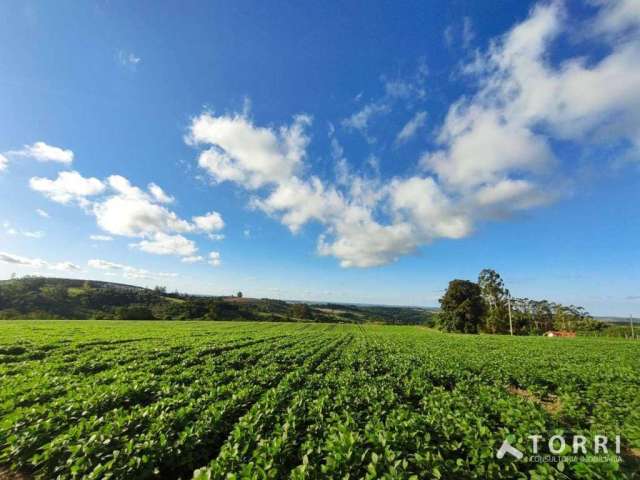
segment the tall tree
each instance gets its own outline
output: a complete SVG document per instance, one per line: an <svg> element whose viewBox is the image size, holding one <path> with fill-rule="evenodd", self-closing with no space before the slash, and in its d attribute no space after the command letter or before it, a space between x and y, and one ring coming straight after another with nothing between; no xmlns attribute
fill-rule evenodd
<svg viewBox="0 0 640 480"><path fill-rule="evenodd" d="M439 324L442 329L449 331L468 333L477 333L482 322L483 316L485 310L479 285L473 282L466 280L460 280L456 279L451 281L448 286L447 290L440 300L441 307L441 311L439 315Z"/></svg>
<svg viewBox="0 0 640 480"><path fill-rule="evenodd" d="M484 321L484 327L487 332L492 333L507 332L509 327L508 322L508 308L507 304L509 292L505 287L501 277L494 269L484 269L479 273L478 284L481 291L481 295L486 305Z"/></svg>

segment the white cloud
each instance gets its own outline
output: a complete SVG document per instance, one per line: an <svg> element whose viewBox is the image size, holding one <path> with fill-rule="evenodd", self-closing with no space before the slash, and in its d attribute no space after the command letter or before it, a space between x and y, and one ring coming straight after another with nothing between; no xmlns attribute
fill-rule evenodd
<svg viewBox="0 0 640 480"><path fill-rule="evenodd" d="M369 122L373 117L387 113L392 109L386 102L380 102L378 103L371 103L366 105L361 109L342 121L343 126L349 129L356 130L363 134L368 141L372 142L374 139L368 135L367 131L369 126Z"/></svg>
<svg viewBox="0 0 640 480"><path fill-rule="evenodd" d="M193 255L197 252L197 248L194 242L181 235L171 235L157 231L151 240L143 240L137 243L131 244L132 247L137 248L145 252L160 255L175 255L188 257Z"/></svg>
<svg viewBox="0 0 640 480"><path fill-rule="evenodd" d="M394 79L386 81L384 85L387 96L391 98L408 100L415 99L421 99L426 96L426 92L420 82L415 82L411 80L403 79Z"/></svg>
<svg viewBox="0 0 640 480"><path fill-rule="evenodd" d="M220 253L216 251L211 251L209 254L209 259L208 263L213 267L217 267L221 265Z"/></svg>
<svg viewBox="0 0 640 480"><path fill-rule="evenodd" d="M594 30L597 32L612 35L619 35L630 31L640 25L640 3L636 0L591 0L596 4L602 6L601 12L596 18L594 22Z"/></svg>
<svg viewBox="0 0 640 480"><path fill-rule="evenodd" d="M416 70L412 74L399 76L393 78L381 77L384 88L384 94L364 105L360 109L341 121L341 125L348 130L359 132L370 145L376 143L377 139L369 133L369 128L375 119L389 113L399 104L412 109L415 103L423 101L426 97L426 91L424 84L428 74L428 69L425 62L421 59L418 63ZM333 136L333 125L330 129L330 136Z"/></svg>
<svg viewBox="0 0 640 480"><path fill-rule="evenodd" d="M80 267L68 261L51 263L41 259L35 258L24 257L3 252L0 252L0 262L16 265L17 266L33 268L39 270L45 269L49 270L69 272L72 271L81 271Z"/></svg>
<svg viewBox="0 0 640 480"><path fill-rule="evenodd" d="M204 261L204 258L201 256L190 256L186 257L181 258L181 262L186 263L195 263L199 262Z"/></svg>
<svg viewBox="0 0 640 480"><path fill-rule="evenodd" d="M133 237L152 235L159 232L188 232L193 230L193 226L188 222L179 218L174 212L168 210L164 207L155 203L135 186L129 191L121 191L94 205L93 212L96 217L98 226L110 234ZM112 187L114 182L113 176L108 178ZM127 182L123 177L118 177L117 182L121 179Z"/></svg>
<svg viewBox="0 0 640 480"><path fill-rule="evenodd" d="M195 145L209 144L213 146L200 154L199 163L211 176L217 182L234 181L253 189L288 178L296 172L300 166L309 140L304 131L311 122L310 116L302 115L296 116L290 126L280 128L276 131L266 128L255 127L246 117L240 115L216 117L209 113L204 113L192 120L188 142Z"/></svg>
<svg viewBox="0 0 640 480"><path fill-rule="evenodd" d="M396 144L404 143L413 137L419 129L423 127L426 123L427 113L423 111L419 111L406 123L396 137Z"/></svg>
<svg viewBox="0 0 640 480"><path fill-rule="evenodd" d="M516 210L544 204L554 199L535 179L548 174L557 162L550 145L550 139L576 142L584 148L627 141L640 151L640 69L640 42L637 35L619 38L610 45L611 52L597 62L590 62L584 57L566 59L554 67L549 61L549 52L555 40L568 30L565 12L559 2L540 5L533 9L529 18L495 41L485 54L481 54L463 70L479 82L480 88L474 97L463 98L451 107L438 138L443 148L435 152L428 152L422 159L423 167L437 176L450 189L465 196L467 203L474 199L482 210L489 207L488 203L495 202L497 210ZM614 2L603 8L594 22L609 33L639 25L633 14L637 7L630 7L624 2ZM623 21L619 11L630 14Z"/></svg>
<svg viewBox="0 0 640 480"><path fill-rule="evenodd" d="M492 217L508 216L511 211L523 210L547 204L556 199L555 195L540 189L540 187L529 181L520 179L505 179L494 184L485 186L479 189L472 198L473 204L480 210L487 208L485 216Z"/></svg>
<svg viewBox="0 0 640 480"><path fill-rule="evenodd" d="M442 142L448 146L448 150L429 154L422 158L422 165L437 174L441 180L455 188L466 188L500 180L506 174L512 171L542 173L553 161L553 155L544 136L537 135L530 130L514 123L504 123L499 113L494 111L476 110L470 107L474 111L468 110L460 114L455 109L450 112L440 137ZM469 125L458 125L463 122Z"/></svg>
<svg viewBox="0 0 640 480"><path fill-rule="evenodd" d="M322 222L328 221L333 213L340 211L344 208L344 200L334 188L327 190L322 182L317 177L313 177L308 181L304 181L296 177L293 177L286 182L281 183L266 199L254 199L253 206L271 214L275 214L279 212L286 212L281 216L281 221L290 228L293 233L297 232L301 226L311 220L316 220Z"/></svg>
<svg viewBox="0 0 640 480"><path fill-rule="evenodd" d="M358 267L363 268L383 265L397 260L400 256L411 253L418 247L410 225L405 223L396 223L388 225L382 225L371 219L369 213L362 209L354 209L349 211L345 221L336 224L332 239L327 240L327 236L321 235L318 240L318 254L323 255L330 255L338 258L342 267Z"/></svg>
<svg viewBox="0 0 640 480"><path fill-rule="evenodd" d="M175 200L174 196L167 195L161 187L154 183L150 183L148 186L149 191L155 200L159 203L173 203Z"/></svg>
<svg viewBox="0 0 640 480"><path fill-rule="evenodd" d="M40 177L32 177L29 182L31 189L42 193L47 197L52 200L59 203L66 204L74 200L81 202L86 201L86 197L97 195L104 191L105 186L101 181L96 178L86 178L75 171L65 171L59 173L56 180L52 180Z"/></svg>
<svg viewBox="0 0 640 480"><path fill-rule="evenodd" d="M8 164L8 160L4 155L0 154L0 172L4 171L7 168Z"/></svg>
<svg viewBox="0 0 640 480"><path fill-rule="evenodd" d="M16 236L17 235L21 235L28 238L39 239L44 236L44 232L40 231L35 231L19 230L13 227L10 222L4 221L2 225L8 235Z"/></svg>
<svg viewBox="0 0 640 480"><path fill-rule="evenodd" d="M213 211L201 216L196 216L192 218L193 221L197 228L205 232L213 232L218 231L223 229L225 225L223 220L221 216L218 212Z"/></svg>
<svg viewBox="0 0 640 480"><path fill-rule="evenodd" d="M105 274L119 273L121 275L126 278L133 279L147 279L160 278L175 277L178 275L174 273L151 272L147 270L121 264L100 259L92 259L88 261L88 266L91 268L105 271Z"/></svg>
<svg viewBox="0 0 640 480"><path fill-rule="evenodd" d="M72 163L74 156L73 150L71 150L49 145L42 141L38 141L31 145L26 145L20 150L6 152L7 155L28 157L43 162L56 162L66 164L68 165Z"/></svg>
<svg viewBox="0 0 640 480"><path fill-rule="evenodd" d="M101 242L112 241L113 239L113 237L106 235L105 235L94 234L89 236L90 240L97 241L103 241Z"/></svg>
<svg viewBox="0 0 640 480"><path fill-rule="evenodd" d="M41 217L46 218L50 218L50 215L45 211L41 209L36 209L36 213Z"/></svg>
<svg viewBox="0 0 640 480"><path fill-rule="evenodd" d="M468 235L472 231L471 221L467 214L454 204L452 200L444 194L435 181L431 178L412 177L406 180L393 180L390 189L391 204L395 211L406 214L407 218L416 230L420 243L425 243L436 238L461 238Z"/></svg>
<svg viewBox="0 0 640 480"><path fill-rule="evenodd" d="M565 140L599 143L627 139L636 145L640 144L640 99L636 93L640 87L640 41L637 35L620 39L609 46L610 53L595 63L583 57L569 58L555 67L548 62L548 53L554 41L567 29L566 16L558 2L534 8L530 18L510 31L501 42L495 43L489 53L477 63L483 87L473 100L472 107L495 111L503 117L503 122ZM609 29L626 27L627 22L607 22L612 6L601 11L597 21L606 23ZM622 5L627 2L614 2L609 5Z"/></svg>
<svg viewBox="0 0 640 480"><path fill-rule="evenodd" d="M0 252L0 261L6 263L37 268L43 268L47 264L43 260L24 257L19 256L11 254L4 252Z"/></svg>

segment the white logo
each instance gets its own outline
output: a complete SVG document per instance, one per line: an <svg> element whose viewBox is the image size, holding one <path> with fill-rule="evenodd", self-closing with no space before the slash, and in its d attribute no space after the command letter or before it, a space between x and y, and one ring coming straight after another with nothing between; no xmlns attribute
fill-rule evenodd
<svg viewBox="0 0 640 480"><path fill-rule="evenodd" d="M507 452L514 457L519 460L523 458L523 453L519 450L514 447L506 440L504 440L501 446L497 452L497 458L502 459Z"/></svg>

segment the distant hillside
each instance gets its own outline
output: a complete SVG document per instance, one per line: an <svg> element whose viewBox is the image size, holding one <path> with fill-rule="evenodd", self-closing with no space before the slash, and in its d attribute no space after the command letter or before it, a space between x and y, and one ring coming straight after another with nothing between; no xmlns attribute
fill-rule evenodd
<svg viewBox="0 0 640 480"><path fill-rule="evenodd" d="M163 288L151 289L119 283L91 280L38 277L27 277L0 281L0 319L122 319L213 320L302 321L358 323L371 322L402 324L431 324L433 311L415 307L359 306L336 304L310 304L299 302L286 302L281 300L249 298L236 296L209 296L169 293Z"/></svg>
<svg viewBox="0 0 640 480"><path fill-rule="evenodd" d="M628 317L623 317L603 316L599 316L594 318L605 323L618 324L629 324L630 322L630 318ZM635 324L639 324L640 320L636 318L634 321Z"/></svg>
<svg viewBox="0 0 640 480"><path fill-rule="evenodd" d="M63 286L67 288L82 288L87 281L91 287L98 288L108 288L134 290L151 290L144 287L127 284L97 280L72 279L53 277L32 277L28 276L22 278L14 279L0 280L0 286L18 282L28 282L35 279L40 280L44 280L47 285L52 286Z"/></svg>

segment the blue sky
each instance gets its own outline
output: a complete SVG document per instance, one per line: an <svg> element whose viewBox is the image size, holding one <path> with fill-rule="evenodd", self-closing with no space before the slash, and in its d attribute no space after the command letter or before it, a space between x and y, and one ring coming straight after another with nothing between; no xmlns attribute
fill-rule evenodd
<svg viewBox="0 0 640 480"><path fill-rule="evenodd" d="M191 2L186 6L171 2L4 2L0 6L4 26L0 34L0 276L34 274L107 279L198 293L225 294L241 290L248 296L435 306L449 279L474 278L483 267L497 268L514 295L582 305L595 314L640 315L639 168L640 134L640 4L634 0L605 1L527 2L494 2Z"/></svg>

